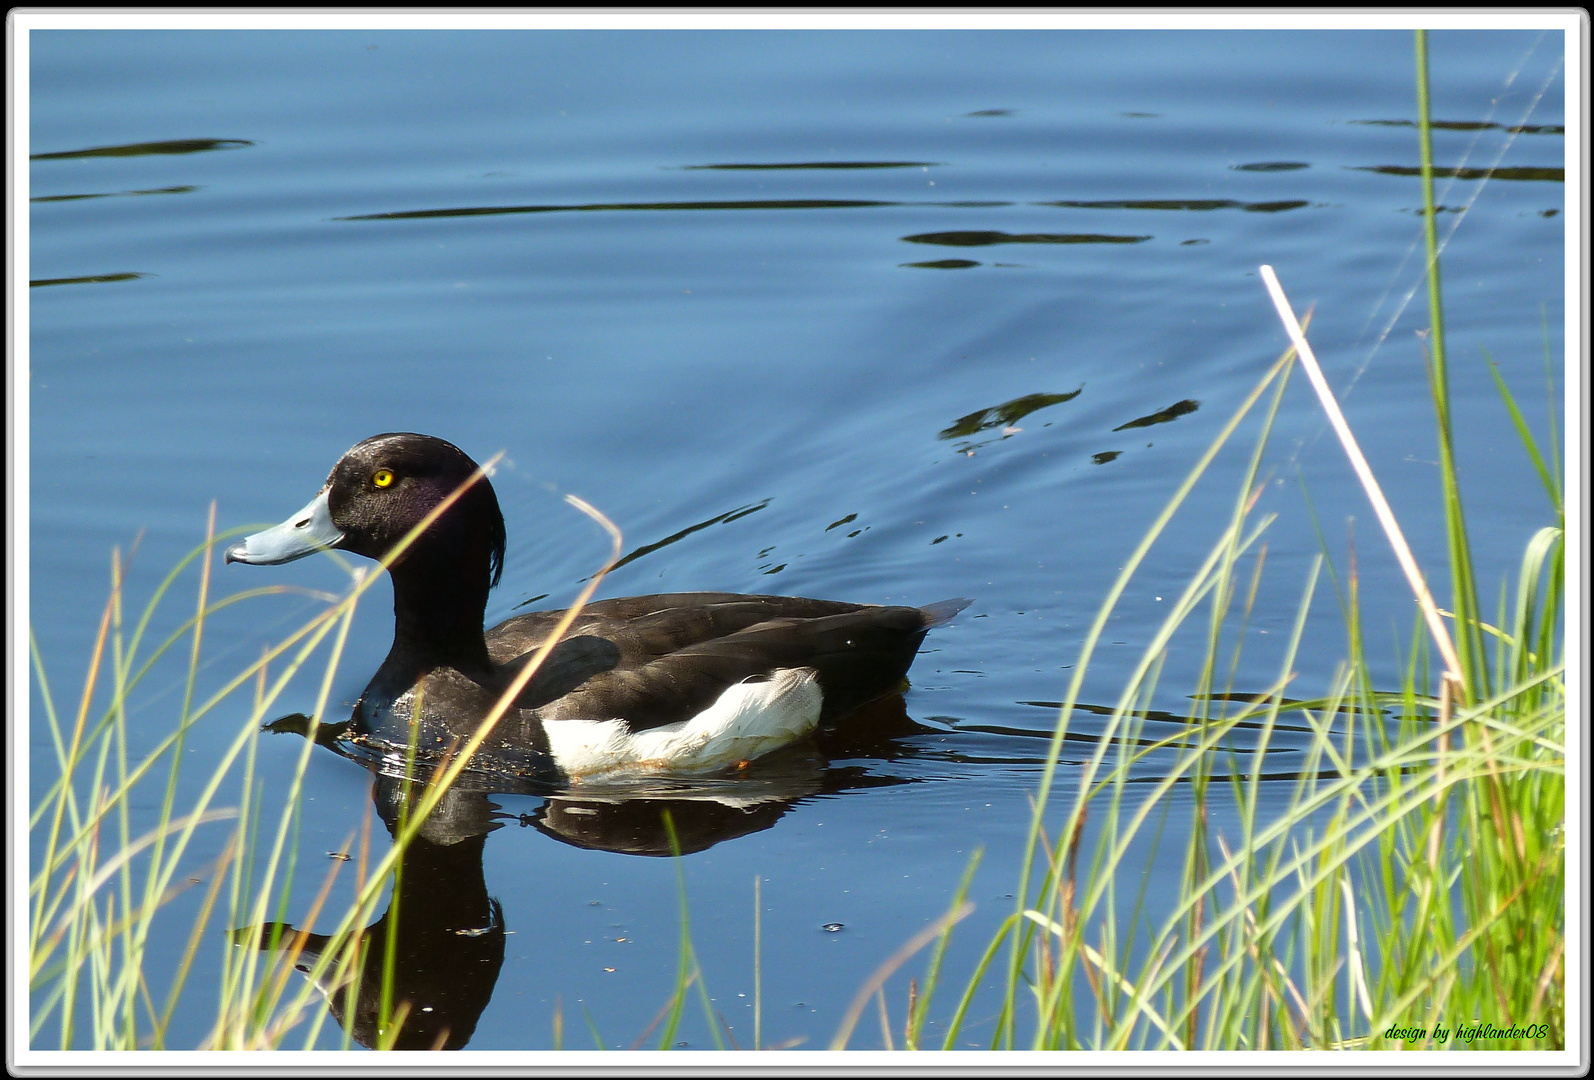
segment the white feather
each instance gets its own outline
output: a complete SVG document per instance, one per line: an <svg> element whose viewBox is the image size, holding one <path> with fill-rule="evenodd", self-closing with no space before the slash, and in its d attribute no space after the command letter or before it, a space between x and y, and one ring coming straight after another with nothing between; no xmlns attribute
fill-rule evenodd
<svg viewBox="0 0 1594 1080"><path fill-rule="evenodd" d="M817 727L823 699L814 668L801 667L775 670L767 681L739 683L728 688L711 707L686 721L632 733L624 720L563 719L543 721L554 763L571 779L662 773L688 774L714 771L762 755L811 733Z"/></svg>

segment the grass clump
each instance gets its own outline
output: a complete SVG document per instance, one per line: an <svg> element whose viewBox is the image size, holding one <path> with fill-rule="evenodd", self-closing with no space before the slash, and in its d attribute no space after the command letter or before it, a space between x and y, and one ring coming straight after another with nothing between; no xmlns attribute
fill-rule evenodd
<svg viewBox="0 0 1594 1080"><path fill-rule="evenodd" d="M1116 599L1169 516L1161 518L1132 557L1090 632L1054 733L1014 912L997 935L1006 945L992 1047L1016 1049L1320 1049L1391 1046L1564 1048L1564 868L1565 686L1559 639L1563 546L1559 524L1536 533L1496 621L1477 625L1487 649L1466 654L1464 694L1433 694L1420 623L1400 691L1375 691L1362 641L1356 570L1335 582L1347 625L1347 654L1324 697L1306 702L1284 698L1324 561L1313 561L1275 682L1261 694L1238 700L1229 683L1265 556L1262 521L1251 521L1257 457L1253 455L1230 521L1154 636L1076 778L1059 827L1047 835L1049 800L1066 790L1054 772L1090 655ZM1147 739L1144 710L1173 636L1188 621L1206 635L1205 659L1184 732ZM1125 918L1123 884L1139 876L1131 852L1151 844L1173 814L1185 814L1182 870L1159 882L1158 922L1146 921L1148 871ZM1267 780L1270 745L1286 717L1311 733L1282 800L1279 778ZM1151 784L1137 782L1134 765L1170 747L1178 756ZM1255 730L1248 762L1226 749L1241 726ZM1231 421L1170 504L1170 513L1232 429ZM952 1047L979 976L959 1003L943 1045ZM1275 384L1268 424L1283 387L1284 360L1256 389ZM1493 689L1481 694L1473 665L1488 659Z"/></svg>
<svg viewBox="0 0 1594 1080"><path fill-rule="evenodd" d="M125 565L113 551L110 596L103 612L78 705L70 726L62 722L36 643L32 653L41 703L54 749L58 776L30 816L30 839L38 856L29 889L29 979L33 1002L30 1041L52 1021L60 1049L164 1048L176 1004L218 901L236 926L286 888L292 876L291 845L303 760L275 817L264 813L253 769L260 722L286 683L331 633L334 664L353 610L352 599L313 620L201 702L194 701L205 627L217 610L253 596L293 591L281 585L250 589L215 600L211 597L208 553L227 533L195 548L158 585L131 631L124 623ZM188 639L187 675L176 729L138 762L130 760L129 698L158 659ZM180 814L175 806L186 737L226 696L253 684L254 702L236 736L202 781L192 807ZM152 931L160 911L195 879L210 882L163 1004L155 1004L146 968ZM256 1047L266 1035L258 1019L259 973L235 967L231 950L224 955L223 990L210 1046ZM145 633L170 587L194 560L201 560L196 613L144 656ZM197 871L186 864L199 828L225 821L234 823L224 840L204 843L218 853ZM165 768L155 826L135 837L136 808ZM223 785L236 785L237 806L217 807ZM108 702L95 714L96 692L108 680ZM269 665L286 654L289 658L272 679ZM263 839L259 830L275 821L277 828Z"/></svg>

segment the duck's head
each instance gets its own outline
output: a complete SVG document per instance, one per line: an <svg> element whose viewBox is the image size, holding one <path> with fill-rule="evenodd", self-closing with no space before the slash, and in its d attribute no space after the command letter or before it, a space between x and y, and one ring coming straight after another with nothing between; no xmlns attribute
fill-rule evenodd
<svg viewBox="0 0 1594 1080"><path fill-rule="evenodd" d="M280 565L320 550L335 548L382 560L429 512L459 491L459 496L393 564L393 568L464 571L480 565L487 573L487 588L498 583L505 547L505 524L494 491L485 476L476 476L478 464L452 444L436 437L410 433L391 433L369 437L349 450L333 468L324 486L304 508L277 526L249 536L226 551L226 562Z"/></svg>

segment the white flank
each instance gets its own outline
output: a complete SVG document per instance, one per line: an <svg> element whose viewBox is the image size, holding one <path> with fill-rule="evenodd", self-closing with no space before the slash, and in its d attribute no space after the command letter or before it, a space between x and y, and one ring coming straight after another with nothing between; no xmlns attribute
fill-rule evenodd
<svg viewBox="0 0 1594 1080"><path fill-rule="evenodd" d="M715 771L757 757L809 734L818 724L823 699L814 668L777 669L767 681L739 683L728 688L712 706L689 720L633 733L623 720L566 719L543 722L554 762L571 779L659 773L689 774Z"/></svg>

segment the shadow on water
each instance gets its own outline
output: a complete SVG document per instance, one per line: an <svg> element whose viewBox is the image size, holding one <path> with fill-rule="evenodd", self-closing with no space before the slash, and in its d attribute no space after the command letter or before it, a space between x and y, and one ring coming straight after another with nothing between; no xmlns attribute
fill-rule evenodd
<svg viewBox="0 0 1594 1080"><path fill-rule="evenodd" d="M1080 388L1068 393L1035 393L1026 395L964 415L939 432L937 437L942 440L960 440L953 445L956 452L972 456L975 450L995 442L999 442L1023 431L1017 422L1034 412L1071 401L1084 391ZM1128 421L1111 429L1114 433L1167 423L1200 410L1200 401L1184 399L1165 408ZM1090 457L1093 464L1104 464L1117 458L1123 451L1097 452ZM977 441L973 438L990 430L998 433L995 437Z"/></svg>
<svg viewBox="0 0 1594 1080"><path fill-rule="evenodd" d="M939 432L937 437L942 440L963 440L955 444L954 449L960 453L971 453L973 449L1010 437L1022 430L1015 426L1020 419L1040 410L1070 401L1082 394L1083 386L1071 392L1063 393L1033 393L964 415ZM980 433L993 430L1000 431L996 438L976 442L971 439Z"/></svg>
<svg viewBox="0 0 1594 1080"><path fill-rule="evenodd" d="M1436 178L1452 178L1466 180L1546 181L1565 183L1565 167L1504 167L1482 168L1458 167L1434 167L1431 174ZM1400 177L1421 177L1424 171L1418 166L1387 166L1346 166L1347 169Z"/></svg>
<svg viewBox="0 0 1594 1080"><path fill-rule="evenodd" d="M1107 200L1085 201L1061 200L1036 204L1063 208L1206 212L1229 209L1240 209L1248 212L1275 213L1298 209L1311 205L1307 200L1282 200L1248 203L1230 199L1161 199L1157 200ZM1277 170L1281 166L1270 166L1265 171ZM1287 168L1307 167L1290 163Z"/></svg>
<svg viewBox="0 0 1594 1080"><path fill-rule="evenodd" d="M171 194L186 194L196 192L201 189L194 185L179 185L163 188L91 193L53 195L45 196L32 196L29 203L44 203L78 201L90 199Z"/></svg>
<svg viewBox="0 0 1594 1080"><path fill-rule="evenodd" d="M1497 130L1511 134L1532 134L1565 135L1565 125L1503 125L1495 122L1475 121L1441 121L1434 120L1428 125L1434 130L1474 131ZM1416 128L1418 124L1413 120L1353 120L1347 122L1356 125Z"/></svg>
<svg viewBox="0 0 1594 1080"><path fill-rule="evenodd" d="M123 272L117 273L61 278L29 280L30 287L41 287L76 284L105 283L135 280L155 275L138 272Z"/></svg>
<svg viewBox="0 0 1594 1080"><path fill-rule="evenodd" d="M979 261L964 259L942 259L900 264L904 267L935 269L962 269L976 267L982 265Z"/></svg>
<svg viewBox="0 0 1594 1080"><path fill-rule="evenodd" d="M116 145L29 155L31 161L45 161L94 158L119 158L158 155L182 155L214 151L239 149L256 145L252 140L201 138ZM104 192L70 193L30 197L30 203L74 202L103 198L187 194L200 191L197 185L182 184L156 188ZM145 272L118 272L29 280L30 287L124 282L155 276Z"/></svg>
<svg viewBox="0 0 1594 1080"><path fill-rule="evenodd" d="M729 524L766 508L771 502L772 498L766 498L756 503L746 504L683 528L659 540L638 546L620 557L606 572L610 573L628 564L686 538L691 535L716 524ZM518 610L548 597L547 592L529 598L514 605L511 610ZM576 579L580 584L590 580L590 575Z"/></svg>
<svg viewBox="0 0 1594 1080"><path fill-rule="evenodd" d="M786 199L737 199L561 204L492 205L393 211L333 217L334 221L348 222L584 212L818 210L910 207L963 209L1004 208L1024 205L1044 207L1202 212L1229 209L1266 213L1282 212L1310 206L1309 200L1295 199L1248 203L1229 199L1111 200L1086 201L1053 200L1024 203L1005 200L895 200L823 198L790 198ZM905 242L965 247L1015 243L1036 244L1138 244L1152 239L1151 235L1123 235L1092 233L1011 233L995 230L953 230L903 236ZM683 166L681 170L727 170L878 169L913 166L928 168L932 163L838 163ZM1308 167L1297 163L1264 164L1259 166L1239 166L1257 171L1277 171Z"/></svg>
<svg viewBox="0 0 1594 1080"><path fill-rule="evenodd" d="M821 162L772 163L725 163L685 166L678 167L684 170L735 170L758 171L804 170L849 170L941 167L942 163L919 161L861 161Z"/></svg>
<svg viewBox="0 0 1594 1080"><path fill-rule="evenodd" d="M44 153L30 155L30 159L35 161L106 157L128 157L154 155L173 155L236 149L255 145L253 140L202 138L148 142Z"/></svg>
<svg viewBox="0 0 1594 1080"><path fill-rule="evenodd" d="M745 505L715 516L682 529L660 540L640 546L625 554L608 569L611 572L655 551L659 550L705 528L718 524L728 524L766 508L771 502L771 498L766 498L757 503Z"/></svg>
<svg viewBox="0 0 1594 1080"><path fill-rule="evenodd" d="M1127 422L1113 429L1114 432L1171 422L1181 416L1196 412L1200 406L1200 402L1190 399L1185 399L1163 409Z"/></svg>
<svg viewBox="0 0 1594 1080"><path fill-rule="evenodd" d="M717 200L633 203L552 204L468 207L388 212L339 217L332 219L339 221L368 221L568 212L624 211L693 211L833 209L906 205L898 202L874 200L835 199L774 199L770 200Z"/></svg>
<svg viewBox="0 0 1594 1080"><path fill-rule="evenodd" d="M1153 239L1148 235L1133 236L1087 233L1012 233L990 230L965 230L918 234L902 237L904 242L961 247L986 246L1001 244L1137 244Z"/></svg>

